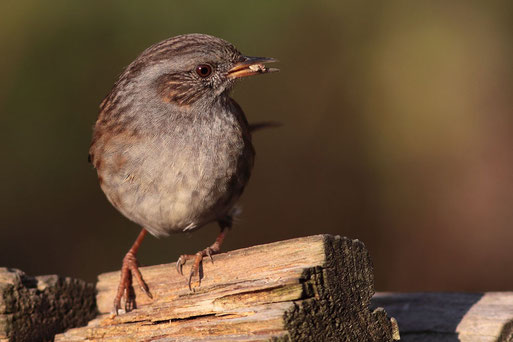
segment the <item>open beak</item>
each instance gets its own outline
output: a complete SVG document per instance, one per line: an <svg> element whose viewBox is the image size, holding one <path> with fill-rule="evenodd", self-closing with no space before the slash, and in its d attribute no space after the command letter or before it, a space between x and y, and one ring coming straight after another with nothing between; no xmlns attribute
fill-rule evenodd
<svg viewBox="0 0 513 342"><path fill-rule="evenodd" d="M261 57L246 57L243 61L238 63L232 68L228 72L228 78L234 79L249 76L280 71L276 68L269 68L263 64L268 63L278 62L279 61L273 58Z"/></svg>

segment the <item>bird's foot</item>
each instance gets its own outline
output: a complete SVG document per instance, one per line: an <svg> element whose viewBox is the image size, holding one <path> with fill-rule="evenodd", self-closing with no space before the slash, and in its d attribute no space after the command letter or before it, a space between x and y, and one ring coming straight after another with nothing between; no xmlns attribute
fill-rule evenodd
<svg viewBox="0 0 513 342"><path fill-rule="evenodd" d="M136 298L133 283L133 277L134 275L141 289L149 298L154 299L138 268L138 262L135 255L131 250L124 257L121 270L121 277L116 296L114 300L114 312L118 315L121 305L121 299L124 298L125 308L125 312L129 312L136 308Z"/></svg>
<svg viewBox="0 0 513 342"><path fill-rule="evenodd" d="M180 256L176 264L177 272L183 276L183 267L188 259L194 259L194 263L191 268L188 278L188 282L189 290L193 291L192 290L191 284L193 276L198 275L198 286L201 285L201 279L203 278L203 274L202 265L203 257L208 256L213 264L212 255L219 253L220 249L220 245L215 244L202 250L193 255L189 255L185 254Z"/></svg>

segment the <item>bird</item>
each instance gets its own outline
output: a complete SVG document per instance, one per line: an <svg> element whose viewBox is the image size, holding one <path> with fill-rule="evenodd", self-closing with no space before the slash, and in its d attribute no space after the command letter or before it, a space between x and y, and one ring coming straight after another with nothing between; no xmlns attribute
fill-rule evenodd
<svg viewBox="0 0 513 342"><path fill-rule="evenodd" d="M219 253L221 245L239 210L237 202L249 180L254 163L255 153L250 132L273 123L250 125L241 107L229 94L237 80L249 76L280 71L265 64L277 62L274 58L245 56L226 40L205 34L192 33L172 37L148 47L124 70L110 92L101 103L98 117L94 126L89 152L89 160L96 170L100 186L110 203L127 218L141 227L141 231L122 261L120 280L112 309L118 314L123 300L125 313L137 308L133 282L134 276L142 291L152 299L152 294L138 267L137 252L147 233L159 238L175 233L189 232L200 228L211 222L217 222L221 231L213 244L193 255L181 254L176 264L177 271L183 275L183 268L188 260L194 259L187 281L190 290L192 278L198 274L203 258Z"/></svg>

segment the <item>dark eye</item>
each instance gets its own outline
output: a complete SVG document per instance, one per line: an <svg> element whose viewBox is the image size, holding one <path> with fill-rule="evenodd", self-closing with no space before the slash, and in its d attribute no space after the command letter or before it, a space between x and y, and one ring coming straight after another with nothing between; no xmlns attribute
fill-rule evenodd
<svg viewBox="0 0 513 342"><path fill-rule="evenodd" d="M196 72L200 77L205 78L211 75L212 71L212 66L211 66L207 64L201 64L196 67Z"/></svg>

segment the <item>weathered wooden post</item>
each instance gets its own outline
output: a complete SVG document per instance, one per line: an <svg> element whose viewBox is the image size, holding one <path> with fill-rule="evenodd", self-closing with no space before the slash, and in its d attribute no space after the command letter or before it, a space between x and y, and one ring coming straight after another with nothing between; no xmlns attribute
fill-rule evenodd
<svg viewBox="0 0 513 342"><path fill-rule="evenodd" d="M276 341L392 341L398 337L397 327L382 309L369 310L370 300L374 293L372 268L368 252L361 241L327 235L317 235L242 249L215 256L213 264L206 260L203 264L205 275L200 286L190 293L184 277L177 274L173 264L146 267L141 269L153 293L154 301L148 298L137 289L138 309L126 314L115 316L111 314L112 302L119 278L119 272L99 275L97 302L101 315L86 327L70 330L56 337L56 341L78 341L93 339L140 341L154 339L177 341Z"/></svg>

